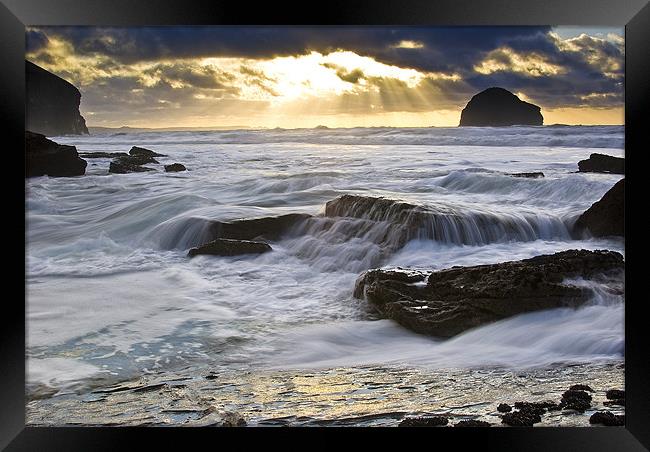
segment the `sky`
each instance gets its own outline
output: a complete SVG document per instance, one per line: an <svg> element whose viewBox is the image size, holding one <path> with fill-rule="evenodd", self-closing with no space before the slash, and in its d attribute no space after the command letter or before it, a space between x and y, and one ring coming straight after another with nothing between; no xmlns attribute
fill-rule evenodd
<svg viewBox="0 0 650 452"><path fill-rule="evenodd" d="M27 59L74 84L82 93L80 110L89 126L271 128L386 126L401 127L458 126L461 111L472 96L487 88L498 85L541 107L545 124L624 124L624 32L623 28L537 27L268 27L198 26L117 28L81 27L29 27L26 34Z"/></svg>

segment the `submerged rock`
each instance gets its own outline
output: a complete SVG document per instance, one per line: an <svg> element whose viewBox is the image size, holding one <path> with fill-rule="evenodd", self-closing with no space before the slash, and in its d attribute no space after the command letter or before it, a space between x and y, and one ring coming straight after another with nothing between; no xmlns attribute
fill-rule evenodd
<svg viewBox="0 0 650 452"><path fill-rule="evenodd" d="M625 158L616 157L597 153L592 153L589 158L578 162L579 172L594 172L605 173L624 174L624 166Z"/></svg>
<svg viewBox="0 0 650 452"><path fill-rule="evenodd" d="M541 172L525 172L521 173L508 173L506 174L514 177L531 178L543 178L545 177L543 173Z"/></svg>
<svg viewBox="0 0 650 452"><path fill-rule="evenodd" d="M174 163L169 165L165 165L164 168L166 172L175 172L186 171L186 167L182 164L178 163Z"/></svg>
<svg viewBox="0 0 650 452"><path fill-rule="evenodd" d="M206 255L229 256L248 254L261 254L272 250L268 243L242 240L217 239L210 242L189 250L188 256L192 257L198 255Z"/></svg>
<svg viewBox="0 0 650 452"><path fill-rule="evenodd" d="M164 157L165 155L157 153L153 151L148 149L135 146L134 146L129 150L129 155L134 156L142 156L151 158L156 157Z"/></svg>
<svg viewBox="0 0 650 452"><path fill-rule="evenodd" d="M613 236L624 236L624 183L625 179L621 179L599 200L580 216L574 225L573 232L578 237L583 235L587 232L596 237Z"/></svg>
<svg viewBox="0 0 650 452"><path fill-rule="evenodd" d="M26 109L25 113L26 129L34 132L51 136L71 134L89 134L85 121L79 110L81 94L77 88L67 81L48 71L28 61L25 61L25 83Z"/></svg>
<svg viewBox="0 0 650 452"><path fill-rule="evenodd" d="M496 127L500 126L521 125L543 125L543 117L539 106L520 100L517 96L507 90L497 87L491 87L473 96L461 113L460 123L459 126L491 126Z"/></svg>
<svg viewBox="0 0 650 452"><path fill-rule="evenodd" d="M213 238L218 238L240 240L252 240L257 239L276 240L288 232L296 225L312 217L311 215L305 214L287 214L279 216L237 220L227 222L213 221L210 227L210 233Z"/></svg>
<svg viewBox="0 0 650 452"><path fill-rule="evenodd" d="M441 416L433 416L431 417L410 417L406 418L400 422L399 427L425 427L440 426L444 426L448 424L448 418Z"/></svg>
<svg viewBox="0 0 650 452"><path fill-rule="evenodd" d="M577 307L589 299L592 294L591 289L564 284L563 279L576 277L591 279L607 274L614 278L623 277L624 264L622 254L611 251L570 250L550 255L544 255L525 260L467 267L455 267L445 270L430 272L376 269L365 272L357 279L354 292L355 298L365 298L384 317L392 319L414 332L441 337L450 337L472 328L526 312L562 307Z"/></svg>
<svg viewBox="0 0 650 452"><path fill-rule="evenodd" d="M625 426L625 415L615 415L609 411L603 412L597 412L592 415L589 420L590 424L601 424L607 426Z"/></svg>
<svg viewBox="0 0 650 452"><path fill-rule="evenodd" d="M87 164L87 162L79 157L78 153L75 146L63 145L58 144L46 138L44 135L27 131L25 131L25 139L26 177L33 177L46 175L56 177L75 176L84 175Z"/></svg>

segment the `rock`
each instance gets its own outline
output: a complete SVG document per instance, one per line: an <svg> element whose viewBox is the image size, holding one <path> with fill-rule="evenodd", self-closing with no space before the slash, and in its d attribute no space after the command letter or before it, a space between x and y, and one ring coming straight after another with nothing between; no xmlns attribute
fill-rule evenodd
<svg viewBox="0 0 650 452"><path fill-rule="evenodd" d="M624 406L626 405L625 400L623 397L622 399L618 399L610 400L603 402L603 405L608 406Z"/></svg>
<svg viewBox="0 0 650 452"><path fill-rule="evenodd" d="M503 403L502 403L498 405L497 410L498 412L507 413L505 412L510 412L512 409L510 405Z"/></svg>
<svg viewBox="0 0 650 452"><path fill-rule="evenodd" d="M152 158L155 157L164 157L165 155L157 153L148 149L143 148L135 146L134 146L129 150L129 155L134 156L139 156Z"/></svg>
<svg viewBox="0 0 650 452"><path fill-rule="evenodd" d="M222 418L221 427L242 427L247 425L246 421L243 416L237 413L231 412L226 412L222 414Z"/></svg>
<svg viewBox="0 0 650 452"><path fill-rule="evenodd" d="M583 384L575 384L577 385L573 385L568 389L570 390L579 391L583 391L594 392L594 391L590 386Z"/></svg>
<svg viewBox="0 0 650 452"><path fill-rule="evenodd" d="M583 412L591 407L591 403L592 398L587 392L580 390L569 390L563 393L562 398L560 405L563 409L569 409L578 411Z"/></svg>
<svg viewBox="0 0 650 452"><path fill-rule="evenodd" d="M183 165L179 163L174 163L169 165L165 165L164 168L166 172L175 172L186 171L186 167Z"/></svg>
<svg viewBox="0 0 650 452"><path fill-rule="evenodd" d="M144 167L139 164L134 162L128 158L123 157L114 160L110 163L109 168L109 173L123 174L137 172L156 171L152 168Z"/></svg>
<svg viewBox="0 0 650 452"><path fill-rule="evenodd" d="M533 178L543 178L545 177L543 173L541 172L525 172L523 173L506 173L506 174L514 177Z"/></svg>
<svg viewBox="0 0 650 452"><path fill-rule="evenodd" d="M26 131L25 135L26 177L33 177L46 175L55 177L84 175L87 164L87 162L79 157L76 147L67 145L60 145L48 139L44 135Z"/></svg>
<svg viewBox="0 0 650 452"><path fill-rule="evenodd" d="M459 126L489 126L494 127L516 125L534 125L538 126L543 124L543 118L540 107L530 103L522 101L515 95L507 90L497 87L491 87L473 96L461 113L460 123Z"/></svg>
<svg viewBox="0 0 650 452"><path fill-rule="evenodd" d="M569 250L551 255L544 255L525 260L467 267L458 267L432 272L377 269L367 271L357 279L354 292L355 298L365 298L382 316L392 319L414 332L440 337L450 337L472 328L526 312L562 307L577 307L589 299L593 292L588 288L562 284L565 278L599 279L601 275L623 279L624 264L622 255L612 251Z"/></svg>
<svg viewBox="0 0 650 452"><path fill-rule="evenodd" d="M192 257L198 255L237 256L235 255L252 254L261 254L272 250L268 243L242 240L218 239L189 250L188 256Z"/></svg>
<svg viewBox="0 0 650 452"><path fill-rule="evenodd" d="M512 426L532 426L536 423L541 422L541 415L534 412L526 411L515 411L502 415L502 423Z"/></svg>
<svg viewBox="0 0 650 452"><path fill-rule="evenodd" d="M558 404L550 401L544 402L516 402L514 406L521 411L531 412L537 414L542 415L548 410L555 410L559 408Z"/></svg>
<svg viewBox="0 0 650 452"><path fill-rule="evenodd" d="M210 227L210 233L214 240L218 238L240 240L253 240L257 239L276 240L288 232L296 225L312 217L307 214L288 214L275 217L264 217L260 218L236 220L228 222L213 221Z"/></svg>
<svg viewBox="0 0 650 452"><path fill-rule="evenodd" d="M491 425L489 422L477 420L462 420L455 424L454 427L490 427Z"/></svg>
<svg viewBox="0 0 650 452"><path fill-rule="evenodd" d="M602 424L606 426L625 426L625 415L615 415L609 411L603 412L597 412L592 415L589 420L590 424Z"/></svg>
<svg viewBox="0 0 650 452"><path fill-rule="evenodd" d="M80 152L79 155L85 158L111 158L126 157L129 155L124 152L103 152Z"/></svg>
<svg viewBox="0 0 650 452"><path fill-rule="evenodd" d="M625 390L611 389L606 392L606 398L610 400L619 399L624 399L625 397Z"/></svg>
<svg viewBox="0 0 650 452"><path fill-rule="evenodd" d="M50 136L72 134L88 134L88 130L79 110L81 95L78 89L65 80L30 62L25 60L26 123L24 129Z"/></svg>
<svg viewBox="0 0 650 452"><path fill-rule="evenodd" d="M448 418L441 416L435 416L431 417L408 417L400 422L399 427L425 427L440 426L444 426L448 424Z"/></svg>
<svg viewBox="0 0 650 452"><path fill-rule="evenodd" d="M625 179L621 179L603 196L601 200L596 202L578 218L573 228L573 234L578 238L585 235L587 232L596 237L613 236L617 236L624 237L624 183Z"/></svg>
<svg viewBox="0 0 650 452"><path fill-rule="evenodd" d="M624 174L624 166L625 158L616 157L597 153L592 153L589 158L578 162L579 172L594 172L605 173Z"/></svg>

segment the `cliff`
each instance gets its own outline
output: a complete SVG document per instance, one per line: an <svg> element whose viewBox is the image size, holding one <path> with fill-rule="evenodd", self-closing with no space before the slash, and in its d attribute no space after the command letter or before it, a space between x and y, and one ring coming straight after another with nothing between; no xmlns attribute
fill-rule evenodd
<svg viewBox="0 0 650 452"><path fill-rule="evenodd" d="M69 134L89 134L84 119L80 114L79 109L81 94L78 89L65 80L26 60L26 130L50 136Z"/></svg>

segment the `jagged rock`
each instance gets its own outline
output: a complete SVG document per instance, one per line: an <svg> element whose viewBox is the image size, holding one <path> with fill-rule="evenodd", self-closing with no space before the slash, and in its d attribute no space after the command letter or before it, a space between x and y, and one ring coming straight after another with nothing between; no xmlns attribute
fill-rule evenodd
<svg viewBox="0 0 650 452"><path fill-rule="evenodd" d="M557 403L549 401L543 402L517 402L514 404L515 408L521 411L525 411L535 413L540 415L544 414L548 410L556 410L560 407Z"/></svg>
<svg viewBox="0 0 650 452"><path fill-rule="evenodd" d="M568 389L570 390L579 391L583 391L594 392L594 391L589 385L581 384L575 384L577 385L573 385Z"/></svg>
<svg viewBox="0 0 650 452"><path fill-rule="evenodd" d="M78 89L65 80L38 66L25 60L26 118L26 130L50 136L70 134L88 134L88 130L79 110L81 95Z"/></svg>
<svg viewBox="0 0 650 452"><path fill-rule="evenodd" d="M500 126L521 125L543 125L543 118L540 107L530 103L522 101L515 95L507 90L497 87L491 87L473 96L461 113L460 123L459 126L491 126L496 127Z"/></svg>
<svg viewBox="0 0 650 452"><path fill-rule="evenodd" d="M587 232L596 237L613 236L624 236L624 183L625 179L621 179L604 195L602 199L594 204L578 218L573 228L573 234L577 237L583 236Z"/></svg>
<svg viewBox="0 0 650 452"><path fill-rule="evenodd" d="M579 172L592 172L607 173L624 174L624 166L625 158L616 157L597 153L592 153L589 158L578 162Z"/></svg>
<svg viewBox="0 0 650 452"><path fill-rule="evenodd" d="M164 168L166 172L175 172L186 171L186 167L182 164L178 163L174 163L169 165L165 165Z"/></svg>
<svg viewBox="0 0 650 452"><path fill-rule="evenodd" d="M455 427L490 427L491 425L489 422L477 420L462 420L460 421L453 426Z"/></svg>
<svg viewBox="0 0 650 452"><path fill-rule="evenodd" d="M229 256L248 254L261 254L272 250L268 243L242 240L217 239L210 242L189 250L188 256L192 257L198 255L206 255Z"/></svg>
<svg viewBox="0 0 650 452"><path fill-rule="evenodd" d="M133 156L150 157L148 158L159 157L164 157L165 155L157 153L151 150L135 146L134 146L129 150L129 155Z"/></svg>
<svg viewBox="0 0 650 452"><path fill-rule="evenodd" d="M25 131L26 177L47 176L75 176L84 175L87 164L87 162L79 157L78 153L75 146L64 145L60 145L48 139L44 135Z"/></svg>
<svg viewBox="0 0 650 452"><path fill-rule="evenodd" d="M85 158L111 158L126 157L129 155L124 152L105 152L101 151L95 152L90 151L88 152L80 152L79 155Z"/></svg>
<svg viewBox="0 0 650 452"><path fill-rule="evenodd" d="M529 411L515 411L502 415L502 423L512 426L532 426L536 423L541 422L541 415L535 412Z"/></svg>
<svg viewBox="0 0 650 452"><path fill-rule="evenodd" d="M587 392L580 390L568 390L563 393L562 398L560 405L563 409L570 409L578 411L583 412L591 407L591 403L592 398Z"/></svg>
<svg viewBox="0 0 650 452"><path fill-rule="evenodd" d="M601 424L607 426L625 426L625 415L615 415L609 411L603 412L597 412L592 415L589 420L590 424Z"/></svg>
<svg viewBox="0 0 650 452"><path fill-rule="evenodd" d="M448 424L448 418L441 416L433 416L431 417L410 417L406 418L400 422L399 427L425 427L440 426L444 426Z"/></svg>
<svg viewBox="0 0 650 452"><path fill-rule="evenodd" d="M522 173L506 173L506 174L514 177L531 178L543 178L545 177L543 173L541 172L524 172Z"/></svg>
<svg viewBox="0 0 650 452"><path fill-rule="evenodd" d="M606 398L610 400L620 399L624 399L625 397L625 390L611 389L607 391L606 392Z"/></svg>
<svg viewBox="0 0 650 452"><path fill-rule="evenodd" d="M498 405L497 410L498 412L507 413L505 412L509 412L513 409L512 408L510 405L504 403L502 403Z"/></svg>
<svg viewBox="0 0 650 452"><path fill-rule="evenodd" d="M210 227L210 233L214 240L218 238L240 240L252 240L257 239L276 240L288 232L296 225L312 217L311 215L305 214L287 214L279 216L237 220L227 222L213 221Z"/></svg>
<svg viewBox="0 0 650 452"><path fill-rule="evenodd" d="M591 289L563 284L565 278L578 277L586 279L597 279L602 274L607 274L609 278L623 278L624 262L621 254L611 251L570 250L550 255L544 255L525 260L467 267L458 267L432 272L376 269L365 272L357 279L354 292L355 298L364 298L383 315L418 333L441 337L451 337L468 329L527 312L562 307L576 307L588 300L592 294Z"/></svg>

